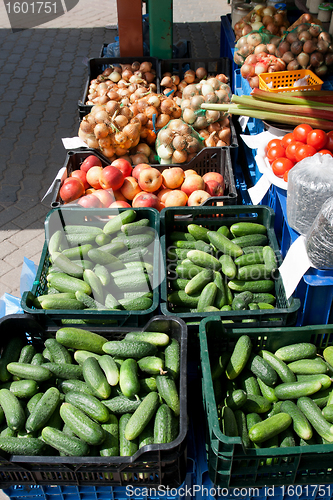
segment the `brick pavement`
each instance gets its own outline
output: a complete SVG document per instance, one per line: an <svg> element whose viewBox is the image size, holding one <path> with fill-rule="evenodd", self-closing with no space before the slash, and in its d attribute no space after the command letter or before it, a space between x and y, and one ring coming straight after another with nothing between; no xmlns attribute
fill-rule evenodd
<svg viewBox="0 0 333 500"><path fill-rule="evenodd" d="M96 3L89 0L80 0L79 4L67 14L38 28L12 33L9 27L4 4L0 1L0 93L1 97L0 110L0 297L4 292L20 297L19 280L24 255L38 264L44 241L44 219L49 210L50 197L40 202L66 157L61 138L77 136L78 124L77 101L81 97L87 76L87 68L83 60L99 55L102 44L112 42L117 33L116 29L106 29L105 25L117 25L116 0L99 0L97 13ZM230 10L225 0L174 0L174 42L183 39L191 41L193 57L219 57L220 17Z"/></svg>

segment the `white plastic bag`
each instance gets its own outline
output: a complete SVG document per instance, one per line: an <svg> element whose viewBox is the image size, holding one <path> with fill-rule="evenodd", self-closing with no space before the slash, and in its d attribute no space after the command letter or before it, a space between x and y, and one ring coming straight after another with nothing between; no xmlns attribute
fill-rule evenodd
<svg viewBox="0 0 333 500"><path fill-rule="evenodd" d="M306 247L309 258L313 266L319 269L333 269L333 197L330 197L322 206L314 221L306 238Z"/></svg>

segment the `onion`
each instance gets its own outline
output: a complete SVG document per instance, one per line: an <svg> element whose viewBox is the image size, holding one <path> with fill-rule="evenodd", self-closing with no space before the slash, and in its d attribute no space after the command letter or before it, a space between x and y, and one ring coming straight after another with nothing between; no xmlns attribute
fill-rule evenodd
<svg viewBox="0 0 333 500"><path fill-rule="evenodd" d="M317 68L321 65L322 65L324 61L324 57L323 54L317 51L316 51L312 53L310 57L310 64L313 68Z"/></svg>
<svg viewBox="0 0 333 500"><path fill-rule="evenodd" d="M217 75L216 76L216 80L217 78L220 82L224 83L228 83L229 82L229 78L225 75L222 73Z"/></svg>
<svg viewBox="0 0 333 500"><path fill-rule="evenodd" d="M179 82L180 84L180 79L178 75L172 75L171 80L172 78L173 85L178 86Z"/></svg>
<svg viewBox="0 0 333 500"><path fill-rule="evenodd" d="M195 153L200 150L200 142L195 137L191 137L191 140L187 141L187 145L186 150L188 153Z"/></svg>
<svg viewBox="0 0 333 500"><path fill-rule="evenodd" d="M160 129L161 128L162 128L168 124L170 120L170 116L162 113L162 114L159 115L156 120L156 128Z"/></svg>
<svg viewBox="0 0 333 500"><path fill-rule="evenodd" d="M175 104L173 100L170 98L166 98L162 100L160 106L161 113L169 115L171 115L171 114L175 108Z"/></svg>
<svg viewBox="0 0 333 500"><path fill-rule="evenodd" d="M205 101L205 98L202 96L198 95L192 97L191 100L186 100L183 102L189 102L189 104L181 108L183 108L184 109L190 106L193 110L201 109L201 103L202 105ZM215 95L214 93L213 95ZM215 100L214 102L216 102Z"/></svg>
<svg viewBox="0 0 333 500"><path fill-rule="evenodd" d="M297 40L293 42L292 42L290 46L290 51L295 55L297 55L301 53L303 49L303 44L301 41Z"/></svg>
<svg viewBox="0 0 333 500"><path fill-rule="evenodd" d="M148 163L148 156L145 154L141 152L140 152L133 155L130 155L131 160L133 165L137 165L141 163Z"/></svg>
<svg viewBox="0 0 333 500"><path fill-rule="evenodd" d="M327 73L328 69L327 65L324 64L319 67L315 68L315 73L319 76L325 76Z"/></svg>
<svg viewBox="0 0 333 500"><path fill-rule="evenodd" d="M181 117L182 113L182 109L179 107L175 109L174 109L171 116L173 119L177 119Z"/></svg>
<svg viewBox="0 0 333 500"><path fill-rule="evenodd" d="M326 41L330 44L332 41L332 39L330 33L323 31L318 35L318 40L322 40Z"/></svg>
<svg viewBox="0 0 333 500"><path fill-rule="evenodd" d="M290 63L291 61L295 59L295 55L290 51L288 51L284 53L282 59L286 64Z"/></svg>
<svg viewBox="0 0 333 500"><path fill-rule="evenodd" d="M216 122L220 117L220 112L215 110L207 110L205 114L206 119L209 124L212 123Z"/></svg>
<svg viewBox="0 0 333 500"><path fill-rule="evenodd" d="M145 61L141 63L140 66L139 70L143 73L150 72L152 68L152 62Z"/></svg>
<svg viewBox="0 0 333 500"><path fill-rule="evenodd" d="M194 82L196 77L195 72L192 70L187 70L184 75L184 79L186 82L186 83L190 84Z"/></svg>
<svg viewBox="0 0 333 500"><path fill-rule="evenodd" d="M256 55L252 54L251 55L247 57L245 63L248 64L255 65L257 63L257 59Z"/></svg>
<svg viewBox="0 0 333 500"><path fill-rule="evenodd" d="M206 128L208 126L208 122L206 118L203 116L198 116L193 124L193 128L198 129Z"/></svg>
<svg viewBox="0 0 333 500"><path fill-rule="evenodd" d="M325 54L328 51L329 47L329 43L327 41L323 40L318 40L316 50L321 53Z"/></svg>
<svg viewBox="0 0 333 500"><path fill-rule="evenodd" d="M171 144L173 140L174 136L174 135L173 131L167 128L160 131L159 131L158 135L158 139L160 142L162 144L166 146Z"/></svg>
<svg viewBox="0 0 333 500"><path fill-rule="evenodd" d="M254 50L254 54L257 54L261 52L264 52L268 53L267 45L265 44L260 44L256 46ZM274 49L275 51L275 46Z"/></svg>
<svg viewBox="0 0 333 500"><path fill-rule="evenodd" d="M185 151L181 151L175 150L172 156L172 163L185 163L187 160L187 152Z"/></svg>
<svg viewBox="0 0 333 500"><path fill-rule="evenodd" d="M156 151L159 157L163 159L169 159L172 157L173 153L173 149L169 146L168 146L161 144L161 145L157 147Z"/></svg>
<svg viewBox="0 0 333 500"><path fill-rule="evenodd" d="M161 81L160 84L161 86L166 87L171 87L174 83L171 77L169 76L164 76Z"/></svg>
<svg viewBox="0 0 333 500"><path fill-rule="evenodd" d="M197 90L196 85L190 84L185 87L183 91L183 98L190 98L195 95L198 95L199 93L198 88Z"/></svg>
<svg viewBox="0 0 333 500"><path fill-rule="evenodd" d="M230 127L223 127L223 129L218 132L218 135L219 139L227 143L228 144L230 144L231 135L231 131Z"/></svg>
<svg viewBox="0 0 333 500"><path fill-rule="evenodd" d="M117 128L123 128L128 123L128 119L123 115L119 115L114 118L114 122Z"/></svg>
<svg viewBox="0 0 333 500"><path fill-rule="evenodd" d="M242 36L245 36L252 32L252 26L249 24L245 24L242 30Z"/></svg>
<svg viewBox="0 0 333 500"><path fill-rule="evenodd" d="M216 131L213 131L205 141L205 145L208 147L215 147L217 141L215 141L216 133Z"/></svg>
<svg viewBox="0 0 333 500"><path fill-rule="evenodd" d="M205 102L208 103L217 103L219 99L215 92L213 92L205 95Z"/></svg>
<svg viewBox="0 0 333 500"><path fill-rule="evenodd" d="M97 124L98 123L107 123L109 120L109 115L105 109L99 111L94 114L94 118Z"/></svg>
<svg viewBox="0 0 333 500"><path fill-rule="evenodd" d="M325 62L324 64L328 66L331 66L333 63L333 53L329 53L327 54L326 54L325 58Z"/></svg>
<svg viewBox="0 0 333 500"><path fill-rule="evenodd" d="M273 16L275 12L275 11L274 7L268 7L270 6L263 8L262 15L265 16Z"/></svg>
<svg viewBox="0 0 333 500"><path fill-rule="evenodd" d="M135 140L139 135L141 127L141 124L137 123L129 123L123 128L122 132L130 139Z"/></svg>
<svg viewBox="0 0 333 500"><path fill-rule="evenodd" d="M204 84L203 86L202 84L202 95L207 96L205 95L213 93L213 89L214 90L212 86L208 84Z"/></svg>
<svg viewBox="0 0 333 500"><path fill-rule="evenodd" d="M143 126L147 123L148 119L146 115L144 114L146 113L138 113L136 116L136 117L140 122L142 126Z"/></svg>
<svg viewBox="0 0 333 500"><path fill-rule="evenodd" d="M269 15L264 15L262 18L262 23L265 27L269 24L274 22L273 19L273 17Z"/></svg>
<svg viewBox="0 0 333 500"><path fill-rule="evenodd" d="M251 88L259 88L259 78L257 75L249 78L248 77L248 81L249 83Z"/></svg>
<svg viewBox="0 0 333 500"><path fill-rule="evenodd" d="M148 83L152 83L155 79L155 74L154 74L150 72L145 72L143 76L144 76L144 80Z"/></svg>
<svg viewBox="0 0 333 500"><path fill-rule="evenodd" d="M128 120L132 119L133 115L133 114L132 110L128 107L124 107L120 109L120 114L126 116L126 117Z"/></svg>
<svg viewBox="0 0 333 500"><path fill-rule="evenodd" d="M299 65L300 66L297 60L293 59L295 60L293 60L288 64L286 69L289 71L293 71L299 69Z"/></svg>
<svg viewBox="0 0 333 500"><path fill-rule="evenodd" d="M213 77L207 79L206 83L214 89L212 90L218 90L220 88L221 84L221 83L217 78Z"/></svg>
<svg viewBox="0 0 333 500"><path fill-rule="evenodd" d="M299 32L298 37L299 40L303 42L307 41L312 39L312 35L306 30Z"/></svg>
<svg viewBox="0 0 333 500"><path fill-rule="evenodd" d="M185 149L187 144L185 139L184 137L180 135L176 135L173 140L172 145L175 150L180 151L184 150Z"/></svg>
<svg viewBox="0 0 333 500"><path fill-rule="evenodd" d="M230 102L230 99L229 92L228 92L225 90L221 89L215 92L215 93L218 98L218 102L221 103L226 103Z"/></svg>
<svg viewBox="0 0 333 500"><path fill-rule="evenodd" d="M112 137L109 135L107 136L98 140L100 148L105 149L103 148L108 148L112 147Z"/></svg>
<svg viewBox="0 0 333 500"><path fill-rule="evenodd" d="M156 107L152 106L148 106L145 110L144 112L149 120L153 118L153 115L158 115L158 111L157 111Z"/></svg>
<svg viewBox="0 0 333 500"><path fill-rule="evenodd" d="M132 71L138 71L140 67L140 62L136 61L134 61L131 66Z"/></svg>
<svg viewBox="0 0 333 500"><path fill-rule="evenodd" d="M278 45L275 56L276 55L278 57L282 57L284 53L290 50L290 43L285 40L284 40Z"/></svg>
<svg viewBox="0 0 333 500"><path fill-rule="evenodd" d="M280 27L283 26L284 26L285 20L284 15L280 13L276 13L275 15L274 13L273 19L275 24Z"/></svg>
<svg viewBox="0 0 333 500"><path fill-rule="evenodd" d="M308 24L304 23L299 24L296 28L296 31L298 34L304 31L307 31L308 27L309 27Z"/></svg>
<svg viewBox="0 0 333 500"><path fill-rule="evenodd" d="M187 143L190 139L189 137L193 137L191 135L192 131L191 127L187 124L186 123L182 123L182 124L178 126L178 133L185 136L190 136L188 137L186 137Z"/></svg>
<svg viewBox="0 0 333 500"><path fill-rule="evenodd" d="M193 124L195 121L197 117L195 113L192 109L188 108L184 110L183 115L183 119L186 123L191 124Z"/></svg>
<svg viewBox="0 0 333 500"><path fill-rule="evenodd" d="M258 75L267 71L267 65L263 63L258 62L255 67L255 74Z"/></svg>
<svg viewBox="0 0 333 500"><path fill-rule="evenodd" d="M107 94L110 100L117 101L121 100L120 99L120 96L117 91L116 91L112 89L110 89Z"/></svg>
<svg viewBox="0 0 333 500"><path fill-rule="evenodd" d="M183 99L181 103L181 109L183 109L187 108L191 106L192 99ZM202 102L204 102L204 99L202 98ZM203 97L201 96L196 96L198 97Z"/></svg>
<svg viewBox="0 0 333 500"><path fill-rule="evenodd" d="M109 79L113 81L112 82L116 83L120 81L122 77L121 76L119 72L118 71L114 71L109 75Z"/></svg>
<svg viewBox="0 0 333 500"><path fill-rule="evenodd" d="M312 40L306 40L303 45L303 52L310 54L314 52L316 50L317 46L317 44L315 40L311 39Z"/></svg>
<svg viewBox="0 0 333 500"><path fill-rule="evenodd" d="M139 143L136 147L135 149L136 153L143 153L147 158L151 154L151 150L149 146L145 143Z"/></svg>
<svg viewBox="0 0 333 500"><path fill-rule="evenodd" d="M89 136L85 141L86 143L89 148L98 149L99 146L98 141L95 137Z"/></svg>
<svg viewBox="0 0 333 500"><path fill-rule="evenodd" d="M259 31L261 27L263 27L264 26L262 22L258 21L255 22L251 24L252 28L252 30L257 31Z"/></svg>
<svg viewBox="0 0 333 500"><path fill-rule="evenodd" d="M207 71L204 67L200 67L196 69L195 73L197 78L201 79L200 80L204 79L207 75Z"/></svg>

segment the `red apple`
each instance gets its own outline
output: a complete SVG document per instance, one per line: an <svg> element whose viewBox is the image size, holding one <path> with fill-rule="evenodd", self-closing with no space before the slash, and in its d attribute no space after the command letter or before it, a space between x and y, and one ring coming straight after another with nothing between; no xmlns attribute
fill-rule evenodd
<svg viewBox="0 0 333 500"><path fill-rule="evenodd" d="M183 183L180 188L183 191L189 196L195 191L198 190L205 190L205 183L202 177L196 174L194 174L186 177Z"/></svg>
<svg viewBox="0 0 333 500"><path fill-rule="evenodd" d="M165 207L179 206L183 206L187 205L188 197L185 192L181 191L182 190L175 189L170 192L167 196L164 203Z"/></svg>
<svg viewBox="0 0 333 500"><path fill-rule="evenodd" d="M115 190L117 191L113 191L113 194L116 201L127 201L127 200L123 194L122 194L120 190Z"/></svg>
<svg viewBox="0 0 333 500"><path fill-rule="evenodd" d="M102 167L102 163L100 159L94 155L89 155L83 162L80 167L80 170L87 172L90 168L94 166L98 166Z"/></svg>
<svg viewBox="0 0 333 500"><path fill-rule="evenodd" d="M159 170L155 168L151 167L147 169L144 169L140 172L138 182L140 188L145 191L151 193L157 191L161 187L163 179L161 174Z"/></svg>
<svg viewBox="0 0 333 500"><path fill-rule="evenodd" d="M209 172L203 175L203 179L205 182L206 183L209 181L213 180L218 182L219 183L223 186L223 189L225 189L225 184L223 176L220 173L216 172Z"/></svg>
<svg viewBox="0 0 333 500"><path fill-rule="evenodd" d="M132 172L133 168L129 161L126 161L128 160L122 158L118 158L111 163L112 166L114 166L120 170L123 174L124 178L125 178L132 175Z"/></svg>
<svg viewBox="0 0 333 500"><path fill-rule="evenodd" d="M202 204L203 202L209 198L210 198L210 194L205 191L201 190L196 190L198 191L195 191L189 196L188 201L188 206L198 206Z"/></svg>
<svg viewBox="0 0 333 500"><path fill-rule="evenodd" d="M103 169L103 167L99 166L92 166L87 172L86 177L87 181L90 185L92 187L96 189L101 189L101 184L100 186L99 178Z"/></svg>
<svg viewBox="0 0 333 500"><path fill-rule="evenodd" d="M135 207L148 207L155 208L159 211L159 200L157 196L152 193L146 192L141 192L133 199L132 206Z"/></svg>
<svg viewBox="0 0 333 500"><path fill-rule="evenodd" d="M189 170L184 170L184 172L185 178L191 175L198 175L196 171L192 169L187 169Z"/></svg>
<svg viewBox="0 0 333 500"><path fill-rule="evenodd" d="M128 202L124 201L116 201L112 203L109 208L130 208L131 206Z"/></svg>
<svg viewBox="0 0 333 500"><path fill-rule="evenodd" d="M145 163L139 163L133 168L132 172L132 176L137 180L138 180L140 172L144 169L151 168L149 164Z"/></svg>
<svg viewBox="0 0 333 500"><path fill-rule="evenodd" d="M142 191L138 184L137 180L134 177L130 176L124 179L124 182L120 190L120 191L127 200L133 200L136 195Z"/></svg>
<svg viewBox="0 0 333 500"><path fill-rule="evenodd" d="M109 165L104 168L100 174L99 180L100 186L101 184L102 189L111 189L116 190L120 189L124 181L124 177L122 172L116 166Z"/></svg>
<svg viewBox="0 0 333 500"><path fill-rule="evenodd" d="M166 188L175 189L179 188L182 184L185 178L184 170L180 167L172 167L166 169L162 172L163 182L163 184Z"/></svg>
<svg viewBox="0 0 333 500"><path fill-rule="evenodd" d="M218 182L214 180L209 180L205 182L205 190L212 196L222 196L224 193L224 186Z"/></svg>
<svg viewBox="0 0 333 500"><path fill-rule="evenodd" d="M68 203L77 199L84 195L85 191L85 189L83 183L77 178L68 178L65 183L61 186L59 193L62 200L66 203Z"/></svg>
<svg viewBox="0 0 333 500"><path fill-rule="evenodd" d="M92 194L94 196L98 197L101 202L103 207L109 207L115 200L112 190L108 190L100 189L99 190L95 190Z"/></svg>
<svg viewBox="0 0 333 500"><path fill-rule="evenodd" d="M101 208L103 207L102 203L98 197L93 195L94 194L88 194L90 195L86 195L80 198L78 202L79 205L85 208Z"/></svg>
<svg viewBox="0 0 333 500"><path fill-rule="evenodd" d="M85 190L89 188L90 186L86 179L86 172L82 170L78 169L80 170L75 170L71 173L70 177L73 178L78 178L83 183Z"/></svg>
<svg viewBox="0 0 333 500"><path fill-rule="evenodd" d="M95 190L97 189L90 187L89 188L85 190L85 195L92 194L97 191Z"/></svg>
<svg viewBox="0 0 333 500"><path fill-rule="evenodd" d="M168 188L164 188L157 193L157 197L159 198L160 202L164 204L166 199L168 195L172 190Z"/></svg>

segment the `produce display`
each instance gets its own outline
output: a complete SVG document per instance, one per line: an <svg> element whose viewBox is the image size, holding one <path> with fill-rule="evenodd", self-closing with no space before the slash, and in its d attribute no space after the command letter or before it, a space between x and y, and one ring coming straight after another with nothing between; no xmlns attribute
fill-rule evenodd
<svg viewBox="0 0 333 500"><path fill-rule="evenodd" d="M217 172L207 172L201 176L193 169L185 169L175 166L159 170L146 163L139 163L133 167L128 161L123 158L116 159L109 165L103 166L101 161L96 155L89 155L82 163L79 169L73 171L63 182L59 191L60 200L65 204L73 203L86 208L111 208L150 207L161 211L164 207L173 206L198 206L212 196L223 196L225 191L225 181L223 175ZM186 135L180 135L176 130L162 129L160 138L165 141L167 135L173 139L169 147L159 144L158 149L162 156L167 155L167 147L170 149L175 145L180 148L182 140L186 140ZM198 147L200 141L191 135L192 148ZM182 123L181 127L187 128L186 124ZM175 149L174 154L180 152Z"/></svg>
<svg viewBox="0 0 333 500"><path fill-rule="evenodd" d="M237 222L228 227L222 224L216 231L194 224L189 224L185 233L175 231L170 233L171 244L167 249L167 267L170 272L168 282L170 289L167 299L171 311L190 312L236 311L262 309L273 309L276 301L275 293L274 272L278 265L274 251L269 244L267 234L267 228L261 224L249 222Z"/></svg>
<svg viewBox="0 0 333 500"><path fill-rule="evenodd" d="M101 225L66 224L63 229L58 229L51 234L48 240L48 250L50 264L47 268L47 286L41 295L35 297L33 304L36 309L48 309L79 310L90 309L97 310L138 311L150 309L153 304L154 278L154 272L153 268L156 232L150 225L150 219L143 217L137 217L137 213L133 210L125 210Z"/></svg>
<svg viewBox="0 0 333 500"><path fill-rule="evenodd" d="M221 430L225 436L240 436L245 448L256 448L306 446L313 444L333 443L332 392L331 384L332 366L332 346L319 351L314 343L304 342L283 346L273 352L266 349L257 350L247 334L240 336L231 350L222 352L218 358L211 356L211 371ZM269 457L265 465L272 463Z"/></svg>
<svg viewBox="0 0 333 500"><path fill-rule="evenodd" d="M6 344L1 357L0 370L1 387L0 392L1 416L0 450L12 455L77 456L115 457L132 455L145 445L157 443L162 444L169 443L176 439L179 433L180 402L179 397L180 343L165 333L140 331L123 334L122 340L105 337L93 332L74 327L63 327L56 332L55 338L49 338L41 345L26 343L22 337L13 336Z"/></svg>

